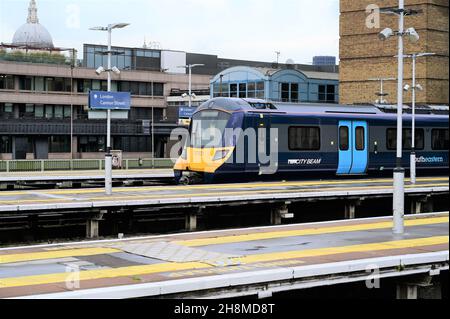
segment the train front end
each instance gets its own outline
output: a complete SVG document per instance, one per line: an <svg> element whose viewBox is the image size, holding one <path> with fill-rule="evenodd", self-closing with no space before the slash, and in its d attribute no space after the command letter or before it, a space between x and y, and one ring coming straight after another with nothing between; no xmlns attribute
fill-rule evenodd
<svg viewBox="0 0 450 319"><path fill-rule="evenodd" d="M189 184L212 183L219 181L219 176L224 174L229 168L236 168L231 163L236 146L236 141L235 130L242 127L243 117L242 113L222 109L212 108L201 108L193 115L189 131L189 136L185 139L185 143L181 154L174 166L175 181L180 184Z"/></svg>

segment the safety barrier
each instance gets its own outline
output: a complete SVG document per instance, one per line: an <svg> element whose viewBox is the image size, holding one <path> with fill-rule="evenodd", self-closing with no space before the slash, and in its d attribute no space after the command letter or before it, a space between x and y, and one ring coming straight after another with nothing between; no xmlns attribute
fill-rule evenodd
<svg viewBox="0 0 450 319"><path fill-rule="evenodd" d="M87 159L85 160L18 160L0 161L0 172L42 172L49 171L94 170L103 170L105 166L104 160L97 160L95 159L91 160ZM173 168L173 161L170 159L122 159L122 165L121 169L144 169L167 168Z"/></svg>

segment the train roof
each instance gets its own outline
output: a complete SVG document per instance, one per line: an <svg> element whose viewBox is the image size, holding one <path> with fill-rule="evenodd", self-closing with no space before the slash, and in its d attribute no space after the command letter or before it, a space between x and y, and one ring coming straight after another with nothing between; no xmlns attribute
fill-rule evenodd
<svg viewBox="0 0 450 319"><path fill-rule="evenodd" d="M220 109L231 112L259 112L279 114L306 113L310 113L328 115L343 115L347 114L356 115L381 115L393 116L396 111L396 105L375 105L371 104L363 105L348 105L320 103L288 103L274 102L258 99L226 98L221 97L212 99L202 104L198 110L211 109ZM427 114L446 115L448 118L448 106L418 106L416 110L418 114ZM404 113L411 113L411 106L404 105Z"/></svg>

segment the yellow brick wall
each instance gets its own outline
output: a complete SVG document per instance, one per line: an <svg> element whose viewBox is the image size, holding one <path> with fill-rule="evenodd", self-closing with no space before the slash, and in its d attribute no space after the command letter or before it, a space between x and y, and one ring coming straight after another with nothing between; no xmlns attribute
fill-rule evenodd
<svg viewBox="0 0 450 319"><path fill-rule="evenodd" d="M397 41L395 37L385 41L380 41L377 34L386 27L398 30L398 17L381 14L380 28L367 28L366 23L367 16L366 7L371 4L376 4L381 8L398 7L398 0L340 0L340 37L340 101L345 104L360 103L373 103L377 98L374 93L379 91L379 82L369 81L370 78L387 77L397 77L397 59L393 57L397 52ZM425 90L417 94L417 103L442 104L449 104L448 88L449 82L449 43L448 39L449 29L448 0L405 0L406 7L421 10L421 15L405 18L405 28L413 26L420 33L420 41L414 45L405 38L405 53L422 52L436 52L437 56L418 59L416 77ZM389 103L396 103L397 89L396 80L385 83L386 92L391 94L387 99ZM410 59L405 59L405 83L411 83L412 75L412 67ZM410 93L404 93L405 104L411 102Z"/></svg>

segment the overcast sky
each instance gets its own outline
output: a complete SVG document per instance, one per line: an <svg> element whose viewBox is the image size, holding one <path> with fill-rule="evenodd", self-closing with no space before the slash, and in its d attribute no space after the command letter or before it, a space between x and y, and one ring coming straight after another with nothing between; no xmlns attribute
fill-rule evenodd
<svg viewBox="0 0 450 319"><path fill-rule="evenodd" d="M311 63L313 55L331 55L338 56L339 42L339 0L108 0L37 0L39 22L51 32L55 46L62 47L76 48L81 52L83 43L105 44L106 34L100 32L88 31L89 27L116 22L127 22L132 24L124 30L114 30L113 44L120 46L142 47L145 38L149 41L159 42L162 48L197 53L216 54L223 58L258 60L270 62L276 60L275 51L281 51L280 61L284 63L289 57L297 63ZM26 22L27 11L29 0L0 0L0 42L10 43L16 29Z"/></svg>

